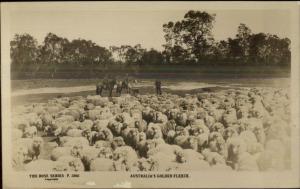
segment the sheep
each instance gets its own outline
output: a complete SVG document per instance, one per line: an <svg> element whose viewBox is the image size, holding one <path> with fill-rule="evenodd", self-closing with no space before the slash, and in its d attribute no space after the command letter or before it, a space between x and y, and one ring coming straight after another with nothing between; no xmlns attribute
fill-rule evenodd
<svg viewBox="0 0 300 189"><path fill-rule="evenodd" d="M95 144L97 137L98 132L94 131L88 131L86 132L83 133L84 138L85 136L89 142L89 143L91 146Z"/></svg>
<svg viewBox="0 0 300 189"><path fill-rule="evenodd" d="M70 122L69 127L72 129L80 129L82 122L78 121L75 121L71 123Z"/></svg>
<svg viewBox="0 0 300 189"><path fill-rule="evenodd" d="M112 142L103 140L99 140L93 145L97 148L107 147L111 147L111 143Z"/></svg>
<svg viewBox="0 0 300 189"><path fill-rule="evenodd" d="M88 147L89 146L85 146L79 143L76 143L72 146L71 151L71 156L73 156L77 158L81 158L82 154L83 154L84 148Z"/></svg>
<svg viewBox="0 0 300 189"><path fill-rule="evenodd" d="M224 113L223 115L222 122L223 123L225 127L229 127L228 126L237 122L237 117L236 110L233 108L229 108L231 109L227 109Z"/></svg>
<svg viewBox="0 0 300 189"><path fill-rule="evenodd" d="M148 126L146 133L147 139L151 139L162 138L163 136L162 137L161 125L159 124L150 123Z"/></svg>
<svg viewBox="0 0 300 189"><path fill-rule="evenodd" d="M169 171L175 163L175 161L172 161L168 155L164 153L160 152L158 152L148 158L149 159L146 163L149 165L147 166L144 162L144 166L142 163L142 167L140 164L141 169L144 170L146 166L147 168L146 169L148 169L147 171Z"/></svg>
<svg viewBox="0 0 300 189"><path fill-rule="evenodd" d="M152 108L148 107L144 107L146 108L142 110L142 117L149 125L149 123L154 121L156 119L155 116L156 116L155 112Z"/></svg>
<svg viewBox="0 0 300 189"><path fill-rule="evenodd" d="M197 138L198 142L198 151L201 151L208 145L209 133L203 132L202 133L198 132L200 133L194 136Z"/></svg>
<svg viewBox="0 0 300 189"><path fill-rule="evenodd" d="M113 149L110 147L101 147L97 149L99 149L99 152L97 157L100 158L105 158L112 159L113 155Z"/></svg>
<svg viewBox="0 0 300 189"><path fill-rule="evenodd" d="M57 147L53 149L51 153L50 158L51 160L55 161L59 159L59 157L64 156L72 155L71 154L71 147Z"/></svg>
<svg viewBox="0 0 300 189"><path fill-rule="evenodd" d="M123 124L119 122L114 120L110 120L108 123L107 127L109 128L114 136L119 136L121 135L122 127L123 129Z"/></svg>
<svg viewBox="0 0 300 189"><path fill-rule="evenodd" d="M213 107L211 102L207 99L205 99L201 100L201 102L203 104L201 104L204 109L208 109Z"/></svg>
<svg viewBox="0 0 300 189"><path fill-rule="evenodd" d="M190 125L192 121L193 123L197 118L197 112L195 111L188 111L187 114L187 125Z"/></svg>
<svg viewBox="0 0 300 189"><path fill-rule="evenodd" d="M174 143L179 146L183 148L184 149L192 149L196 151L198 151L198 138L194 136L178 136L176 137L175 138Z"/></svg>
<svg viewBox="0 0 300 189"><path fill-rule="evenodd" d="M226 141L231 138L237 137L238 135L238 133L235 127L231 126L232 127L228 127L224 130L223 137L225 141Z"/></svg>
<svg viewBox="0 0 300 189"><path fill-rule="evenodd" d="M125 146L126 145L124 141L123 137L114 137L111 143L111 146L114 151L117 147Z"/></svg>
<svg viewBox="0 0 300 189"><path fill-rule="evenodd" d="M200 101L204 99L208 99L211 95L210 93L206 92L200 92L202 93L198 93L197 96L198 100Z"/></svg>
<svg viewBox="0 0 300 189"><path fill-rule="evenodd" d="M131 117L129 113L123 112L123 113L116 115L115 118L116 121L123 123L123 125L127 125L129 127L134 127L134 124L135 120Z"/></svg>
<svg viewBox="0 0 300 189"><path fill-rule="evenodd" d="M113 104L115 105L110 105L109 108L112 115L114 116L122 112L121 108L120 108L119 104Z"/></svg>
<svg viewBox="0 0 300 189"><path fill-rule="evenodd" d="M36 113L28 113L30 114L26 114L25 117L25 118L28 122L30 126L35 126L41 130L43 125L42 121L38 116Z"/></svg>
<svg viewBox="0 0 300 189"><path fill-rule="evenodd" d="M199 134L204 133L208 134L210 132L208 127L205 124L203 120L199 119L195 119L194 121L190 123L191 130L190 128L190 130L191 134L195 135Z"/></svg>
<svg viewBox="0 0 300 189"><path fill-rule="evenodd" d="M221 102L220 107L220 108L225 109L231 108L235 107L235 100L233 98L227 97Z"/></svg>
<svg viewBox="0 0 300 189"><path fill-rule="evenodd" d="M53 127L47 126L45 127L45 131L47 134L48 135L53 135L59 137L57 136L62 136L67 135L67 132L71 129L76 129L76 130L78 129L77 126L78 123L74 121L70 123L69 122L65 123L63 123L57 124L57 127ZM53 130L54 129L56 130Z"/></svg>
<svg viewBox="0 0 300 189"><path fill-rule="evenodd" d="M248 153L247 150L247 145L243 139L244 138L238 137L237 137L229 139L226 143L227 143L227 161L230 166L235 170L256 170L258 169L255 158Z"/></svg>
<svg viewBox="0 0 300 189"><path fill-rule="evenodd" d="M49 104L45 107L45 111L49 113L51 115L55 115L63 109L65 108L59 104Z"/></svg>
<svg viewBox="0 0 300 189"><path fill-rule="evenodd" d="M86 110L93 110L95 107L95 105L91 103L87 103L84 108Z"/></svg>
<svg viewBox="0 0 300 189"><path fill-rule="evenodd" d="M225 153L225 141L222 136L221 133L215 132L213 132L209 134L208 145L209 149L213 152L217 152L222 155L226 154Z"/></svg>
<svg viewBox="0 0 300 189"><path fill-rule="evenodd" d="M101 140L112 141L113 139L113 135L111 131L107 128L103 128L101 129L100 129L96 136L96 139L93 141Z"/></svg>
<svg viewBox="0 0 300 189"><path fill-rule="evenodd" d="M29 163L24 166L26 171L53 171L55 167L55 162L50 160L40 159L38 160L29 162Z"/></svg>
<svg viewBox="0 0 300 189"><path fill-rule="evenodd" d="M22 145L26 146L28 152L28 156L31 160L38 159L39 156L42 150L44 142L42 138L36 136L32 138L21 138L16 141L15 145Z"/></svg>
<svg viewBox="0 0 300 189"><path fill-rule="evenodd" d="M140 158L142 159L139 159L137 163L138 165L139 170L142 171L154 171L158 170L158 164L152 159L146 158L148 159L144 158Z"/></svg>
<svg viewBox="0 0 300 189"><path fill-rule="evenodd" d="M106 138L103 133L101 135L100 133L95 131L92 131L87 134L87 138L89 142L89 143L92 147L96 142L100 140L100 141L105 139Z"/></svg>
<svg viewBox="0 0 300 189"><path fill-rule="evenodd" d="M176 136L189 136L190 127L176 126L175 128Z"/></svg>
<svg viewBox="0 0 300 189"><path fill-rule="evenodd" d="M84 166L80 159L72 156L62 156L57 160L55 164L54 171L84 171Z"/></svg>
<svg viewBox="0 0 300 189"><path fill-rule="evenodd" d="M94 124L91 128L92 131L97 131L98 133L101 129L106 128L110 125L108 124L111 123L111 120L107 119L101 119L103 120L98 120L94 121Z"/></svg>
<svg viewBox="0 0 300 189"><path fill-rule="evenodd" d="M187 114L182 112L179 112L177 115L176 120L175 120L178 125L182 126L186 126L187 124Z"/></svg>
<svg viewBox="0 0 300 189"><path fill-rule="evenodd" d="M209 163L209 165L213 166L214 165L221 165L226 164L226 162L224 156L223 156L216 152L212 152L211 150L207 148L208 149L204 149L202 152L204 159L205 160Z"/></svg>
<svg viewBox="0 0 300 189"><path fill-rule="evenodd" d="M184 163L191 160L191 159L195 159L202 160L204 159L204 156L202 154L195 151L191 149L177 149L179 150L175 150L175 152L174 152L176 156L176 161L180 163Z"/></svg>
<svg viewBox="0 0 300 189"><path fill-rule="evenodd" d="M35 113L39 116L44 113L45 113L44 106L46 104L40 104L42 103L38 104L32 104L32 108L31 112Z"/></svg>
<svg viewBox="0 0 300 189"><path fill-rule="evenodd" d="M179 114L179 109L173 108L169 110L168 109L166 113L168 120L175 120L177 117L178 112Z"/></svg>
<svg viewBox="0 0 300 189"><path fill-rule="evenodd" d="M82 137L83 135L83 130L77 129L69 129L66 134L67 136L74 137Z"/></svg>
<svg viewBox="0 0 300 189"><path fill-rule="evenodd" d="M142 116L142 112L140 110L136 109L131 109L130 111L130 115L135 121L139 121L143 120Z"/></svg>
<svg viewBox="0 0 300 189"><path fill-rule="evenodd" d="M160 144L155 147L151 149L149 149L147 153L147 157L150 157L158 153L163 153L170 157L169 158L170 160L175 161L176 159L176 154L175 156L176 149L174 149L172 145L166 144Z"/></svg>
<svg viewBox="0 0 300 189"><path fill-rule="evenodd" d="M25 130L23 134L23 137L26 138L34 138L32 137L37 136L37 130L36 126L31 126L26 128L25 129Z"/></svg>
<svg viewBox="0 0 300 189"><path fill-rule="evenodd" d="M91 130L94 124L94 122L90 120L85 120L82 122L80 122L78 129L85 131L90 130Z"/></svg>
<svg viewBox="0 0 300 189"><path fill-rule="evenodd" d="M249 108L246 106L239 106L237 109L236 116L237 114L237 119L247 118L249 115Z"/></svg>
<svg viewBox="0 0 300 189"><path fill-rule="evenodd" d="M147 129L147 122L144 120L136 120L134 123L135 128L137 128L139 132L145 132Z"/></svg>
<svg viewBox="0 0 300 189"><path fill-rule="evenodd" d="M213 108L208 114L213 117L216 122L220 122L222 121L222 117L225 111L226 110L222 109Z"/></svg>
<svg viewBox="0 0 300 189"><path fill-rule="evenodd" d="M64 110L64 115L69 115L73 117L75 121L83 121L84 119L85 114L84 113L84 109L79 108L75 107L70 107Z"/></svg>
<svg viewBox="0 0 300 189"><path fill-rule="evenodd" d="M156 118L154 122L156 123L160 123L165 124L168 120L167 116L164 114L160 112L156 112L156 114L155 118Z"/></svg>
<svg viewBox="0 0 300 189"><path fill-rule="evenodd" d="M219 122L217 122L213 124L210 129L211 132L219 132L222 136L225 130L225 128L223 124Z"/></svg>
<svg viewBox="0 0 300 189"><path fill-rule="evenodd" d="M197 114L196 118L199 119L204 120L205 118L208 114L205 110L206 109L200 108L197 110Z"/></svg>
<svg viewBox="0 0 300 189"><path fill-rule="evenodd" d="M91 120L93 121L97 120L100 116L101 112L101 110L97 109L91 109L93 110L88 110L87 113L86 117Z"/></svg>
<svg viewBox="0 0 300 189"><path fill-rule="evenodd" d="M47 125L52 126L54 125L54 121L53 117L50 113L46 112L44 113L41 115L40 114L40 118L42 122L43 127L44 126L49 126Z"/></svg>
<svg viewBox="0 0 300 189"><path fill-rule="evenodd" d="M214 124L216 120L215 120L213 116L207 115L206 115L204 119L205 125L209 128L211 128Z"/></svg>
<svg viewBox="0 0 300 189"><path fill-rule="evenodd" d="M127 128L126 130L126 134L125 131L122 135L126 144L133 147L134 148L138 147L137 146L138 141L139 143L139 132L137 128Z"/></svg>
<svg viewBox="0 0 300 189"><path fill-rule="evenodd" d="M146 157L147 156L147 152L152 149L156 147L161 144L164 144L165 143L163 139L159 138L157 139L147 139L146 142L142 142L143 146L142 147L142 151L146 152L145 156L142 157ZM144 141L143 139L142 141Z"/></svg>
<svg viewBox="0 0 300 189"><path fill-rule="evenodd" d="M54 103L60 104L61 105L65 107L68 107L70 105L70 101L69 97L62 97L60 98L55 98L51 101Z"/></svg>
<svg viewBox="0 0 300 189"><path fill-rule="evenodd" d="M138 169L138 161L130 167L127 166L124 160L120 159L121 160L113 161L113 170L116 171L133 171L133 172Z"/></svg>
<svg viewBox="0 0 300 189"><path fill-rule="evenodd" d="M196 97L188 95L182 98L177 95L165 94L161 96L151 95L141 95L136 97L124 96L111 99L95 96L62 98L51 100L44 104L34 104L21 109L13 115L13 130L12 137L14 141L13 158L13 168L19 170L26 170L27 161L31 161L28 166L40 161L38 158L43 145L36 145L38 150L29 150L33 145L32 141L40 131L44 130L47 134L57 136L57 147L54 147L50 155L52 165L45 169L61 171L73 170L134 171L172 171L193 170L242 171L259 170L266 171L287 169L291 165L290 148L291 127L290 123L289 100L281 90L255 88L255 89L243 89L225 90L214 93L202 93ZM78 169L68 163L57 159L77 159L79 167L85 167ZM129 158L129 153L134 153L133 158ZM107 162L108 166L100 165ZM91 169L93 161L95 166ZM49 149L49 144L44 147ZM51 168L54 162L54 169Z"/></svg>
<svg viewBox="0 0 300 189"><path fill-rule="evenodd" d="M67 97L69 98L70 106L68 107L76 106L82 108L85 106L83 105L87 103L87 102L85 98L81 96L74 96L72 97Z"/></svg>
<svg viewBox="0 0 300 189"><path fill-rule="evenodd" d="M80 158L84 166L84 170L87 171L91 170L90 169L90 164L92 160L97 158L100 152L100 150L101 149L90 146L85 146L80 152L79 150L80 155L79 153L79 158Z"/></svg>
<svg viewBox="0 0 300 189"><path fill-rule="evenodd" d="M90 164L90 171L113 171L114 169L113 160L104 158L95 158L97 159L93 159Z"/></svg>
<svg viewBox="0 0 300 189"><path fill-rule="evenodd" d="M123 162L121 163L125 165L125 170L130 170L132 166L136 163L138 158L137 154L134 150L134 149L128 146L121 146L116 149L113 154L113 159L114 161L118 161Z"/></svg>
<svg viewBox="0 0 300 189"><path fill-rule="evenodd" d="M63 115L60 117L56 118L53 126L51 126L51 130L49 131L55 131L57 129L61 130L61 132L57 132L60 134L63 133L67 130L68 130L69 127L71 123L75 121L73 116L68 115Z"/></svg>
<svg viewBox="0 0 300 189"><path fill-rule="evenodd" d="M147 142L146 135L146 134L142 132L139 135L139 140L136 146L136 148L137 152L140 157L145 157L147 156L147 152L149 149L148 150L149 145L148 147L149 143L149 139Z"/></svg>
<svg viewBox="0 0 300 189"><path fill-rule="evenodd" d="M112 114L109 110L105 109L99 109L95 108L95 109L87 111L87 113L86 118L87 118L93 121L98 120L108 119L114 116Z"/></svg>
<svg viewBox="0 0 300 189"><path fill-rule="evenodd" d="M248 152L252 150L250 149L253 148L252 146L257 144L257 140L255 134L253 132L249 131L244 131L240 133L239 137L244 140L244 141L247 146L247 150Z"/></svg>
<svg viewBox="0 0 300 189"><path fill-rule="evenodd" d="M206 146L208 142L209 130L205 125L196 125L195 127L193 124L189 130L190 134L194 136L198 139L198 150L202 151L200 150L202 149Z"/></svg>
<svg viewBox="0 0 300 189"><path fill-rule="evenodd" d="M246 106L248 103L248 96L241 94L240 94L236 96L235 101L235 108L238 109L240 107Z"/></svg>
<svg viewBox="0 0 300 189"><path fill-rule="evenodd" d="M264 116L265 114L269 114L268 113L264 107L262 103L261 97L257 97L259 96L251 98L252 103L253 105L251 109L249 111L249 116L251 117L260 118Z"/></svg>
<svg viewBox="0 0 300 189"><path fill-rule="evenodd" d="M176 126L176 122L173 120L171 120L166 123L161 125L161 130L164 138L166 138L168 134L169 131L173 130L175 131Z"/></svg>
<svg viewBox="0 0 300 189"><path fill-rule="evenodd" d="M94 96L88 95L87 98L86 97L88 103L91 103L95 105L96 106L98 106L105 107L109 101L110 100L106 97L103 97L95 95Z"/></svg>
<svg viewBox="0 0 300 189"><path fill-rule="evenodd" d="M58 145L62 147L69 147L67 146L71 147L77 144L84 145L82 146L87 146L89 145L89 141L84 137L76 137L62 136L64 137L59 137Z"/></svg>
<svg viewBox="0 0 300 189"><path fill-rule="evenodd" d="M166 138L165 136L165 141L170 144L174 144L174 140L176 136L176 131L175 130L171 130L169 131L168 132Z"/></svg>

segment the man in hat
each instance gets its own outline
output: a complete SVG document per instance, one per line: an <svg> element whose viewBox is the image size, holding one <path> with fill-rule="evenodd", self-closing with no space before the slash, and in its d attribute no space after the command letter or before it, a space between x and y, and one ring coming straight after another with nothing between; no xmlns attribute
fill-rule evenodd
<svg viewBox="0 0 300 189"><path fill-rule="evenodd" d="M161 81L160 80L156 80L155 82L156 92L157 95L161 95L162 94L161 87Z"/></svg>

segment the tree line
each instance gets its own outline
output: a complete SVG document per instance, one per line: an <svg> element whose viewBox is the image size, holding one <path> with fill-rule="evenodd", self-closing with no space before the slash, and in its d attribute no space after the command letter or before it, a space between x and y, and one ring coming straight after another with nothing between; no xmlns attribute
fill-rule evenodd
<svg viewBox="0 0 300 189"><path fill-rule="evenodd" d="M112 46L108 48L102 47L90 40L80 39L69 40L52 33L47 34L42 44L38 44L37 40L32 36L28 34L16 34L10 43L11 47L10 51L11 55L12 65L43 64L68 64L89 65L93 64L98 65L121 64L136 65L177 64L247 64L270 65L290 65L291 59L290 45L291 41L287 38L280 38L276 35L263 33L253 33L249 27L242 23L237 27L237 32L234 38L230 38L218 41L213 38L212 31L216 15L205 12L191 10L184 15L183 19L175 22L169 22L162 25L165 41L162 51L152 49L148 50L144 48L139 44L132 46L128 45Z"/></svg>

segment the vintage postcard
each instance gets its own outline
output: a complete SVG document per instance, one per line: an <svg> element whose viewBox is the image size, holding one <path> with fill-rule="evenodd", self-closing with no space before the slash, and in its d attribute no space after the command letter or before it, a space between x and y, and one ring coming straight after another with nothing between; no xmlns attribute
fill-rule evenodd
<svg viewBox="0 0 300 189"><path fill-rule="evenodd" d="M1 3L1 83L3 188L222 188L245 187L249 188L286 187L300 187L299 162L299 55L300 11L298 2L112 2L41 2Z"/></svg>

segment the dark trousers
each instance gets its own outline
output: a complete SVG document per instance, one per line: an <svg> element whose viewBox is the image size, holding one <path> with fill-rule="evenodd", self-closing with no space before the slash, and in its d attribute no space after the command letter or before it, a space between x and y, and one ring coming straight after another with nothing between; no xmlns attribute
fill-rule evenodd
<svg viewBox="0 0 300 189"><path fill-rule="evenodd" d="M161 88L162 87L158 86L157 85L156 90L157 95L161 95L162 93Z"/></svg>

